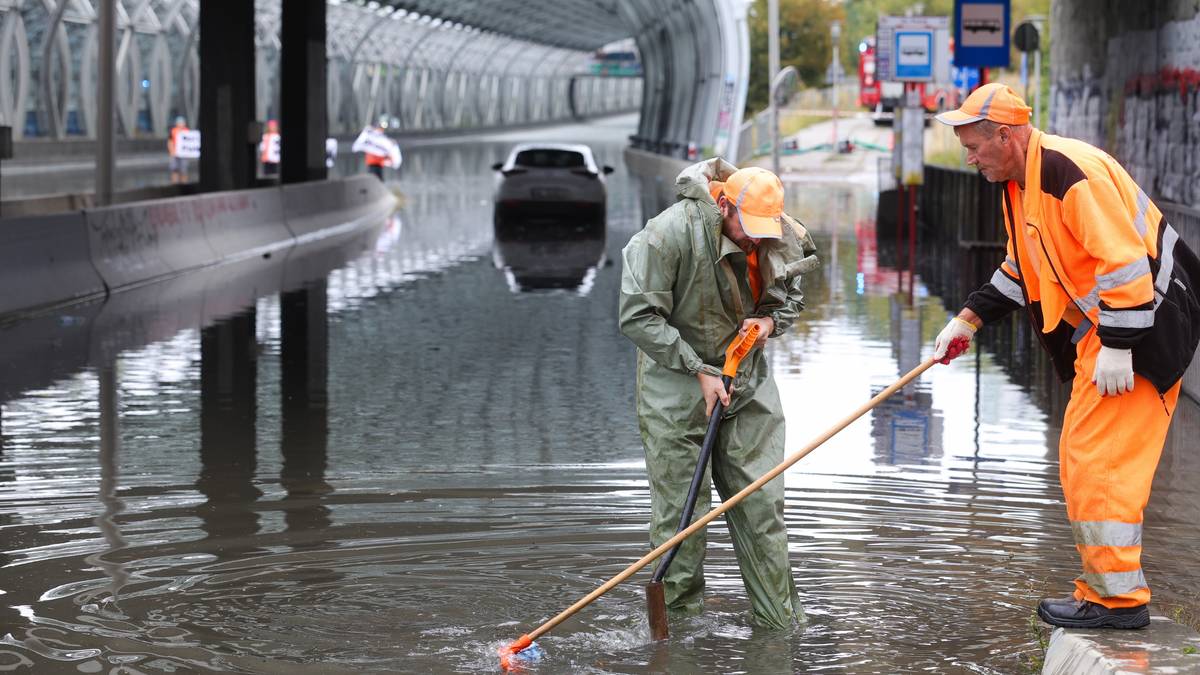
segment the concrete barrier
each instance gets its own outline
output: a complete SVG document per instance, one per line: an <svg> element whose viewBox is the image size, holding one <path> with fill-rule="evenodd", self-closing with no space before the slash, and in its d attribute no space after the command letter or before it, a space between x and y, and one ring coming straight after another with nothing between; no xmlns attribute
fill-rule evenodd
<svg viewBox="0 0 1200 675"><path fill-rule="evenodd" d="M202 222L195 221L190 201L214 197L207 196L151 201L86 210L85 214L93 262L110 289L114 290L164 277L215 262L220 258L207 241Z"/></svg>
<svg viewBox="0 0 1200 675"><path fill-rule="evenodd" d="M101 275L111 288L118 289L228 260L257 255L292 246L293 238L284 221L280 190L276 187L232 191L134 203L85 211L94 261Z"/></svg>
<svg viewBox="0 0 1200 675"><path fill-rule="evenodd" d="M59 303L72 302L166 278L207 266L282 253L299 243L337 240L373 223L382 223L395 208L395 196L372 176L358 176L347 179L151 200L61 214L0 220L0 294L0 317Z"/></svg>
<svg viewBox="0 0 1200 675"><path fill-rule="evenodd" d="M191 219L202 224L208 242L220 260L228 260L259 255L292 245L295 239L285 223L281 191L277 188L223 192L182 200L191 210Z"/></svg>
<svg viewBox="0 0 1200 675"><path fill-rule="evenodd" d="M0 284L0 315L34 309L55 304L103 296L106 291L104 282L91 262L84 216L80 211L47 216L38 216L0 220L0 268L5 276Z"/></svg>
<svg viewBox="0 0 1200 675"><path fill-rule="evenodd" d="M395 208L395 198L387 187L371 175L359 175L336 181L312 182L282 186L284 219L299 244L314 238L334 236L340 233L354 230L374 220L381 220L389 215Z"/></svg>
<svg viewBox="0 0 1200 675"><path fill-rule="evenodd" d="M1142 630L1073 630L1055 629L1051 637L1043 665L1042 675L1095 675L1133 673L1192 673L1200 671L1200 633L1160 616L1153 616L1149 627Z"/></svg>

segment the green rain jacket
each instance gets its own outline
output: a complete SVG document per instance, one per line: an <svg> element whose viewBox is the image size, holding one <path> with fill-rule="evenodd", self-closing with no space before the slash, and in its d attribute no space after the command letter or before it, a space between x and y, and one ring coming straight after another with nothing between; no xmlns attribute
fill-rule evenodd
<svg viewBox="0 0 1200 675"><path fill-rule="evenodd" d="M801 274L817 266L813 243L803 227L788 217L781 239L761 241L758 250L763 296L755 306L747 275L746 255L721 233L722 218L709 189L709 179L724 180L736 169L718 158L687 167L676 180L680 200L652 220L625 246L619 313L621 331L638 346L637 407L651 493L650 544L657 546L674 534L707 424L697 371L719 376L725 351L746 317L773 317L775 337L787 330L802 309ZM782 462L785 440L782 406L762 350L754 350L741 364L703 489L698 496L697 515L708 511L710 501L709 477L724 500ZM791 572L783 510L783 482L780 477L749 496L725 514L756 624L781 629L803 617ZM684 542L663 583L668 609L688 613L701 611L705 536L701 531Z"/></svg>
<svg viewBox="0 0 1200 675"><path fill-rule="evenodd" d="M718 157L688 167L675 179L679 201L648 222L625 246L619 313L621 331L639 347L638 412L672 421L672 425L704 424L703 401L694 375L700 371L720 377L725 350L737 334L745 317L772 317L775 338L787 330L804 307L800 283L802 274L818 267L813 241L803 226L786 215L782 239L763 241L758 247L759 267L763 282L760 302L755 306L748 281L746 254L721 233L722 216L709 190L709 180L725 180L737 169ZM742 364L734 385L739 395L731 402L730 415L752 397L754 389L768 376L763 350L756 350Z"/></svg>

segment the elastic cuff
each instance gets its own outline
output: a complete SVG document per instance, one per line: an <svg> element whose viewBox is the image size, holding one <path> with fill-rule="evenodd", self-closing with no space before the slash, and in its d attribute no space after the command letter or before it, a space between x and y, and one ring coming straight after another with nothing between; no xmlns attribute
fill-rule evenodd
<svg viewBox="0 0 1200 675"><path fill-rule="evenodd" d="M973 323L969 321L963 319L958 316L956 316L952 319L959 322L968 328L974 333L977 329L977 326Z"/></svg>
<svg viewBox="0 0 1200 675"><path fill-rule="evenodd" d="M778 316L778 312L773 312L769 315L773 323L773 328L772 332L767 338L776 338L783 334L786 330L787 326L781 326Z"/></svg>

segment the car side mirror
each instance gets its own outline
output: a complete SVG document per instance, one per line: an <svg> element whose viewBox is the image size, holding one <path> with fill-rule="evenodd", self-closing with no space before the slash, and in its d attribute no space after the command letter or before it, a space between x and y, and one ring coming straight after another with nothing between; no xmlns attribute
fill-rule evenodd
<svg viewBox="0 0 1200 675"><path fill-rule="evenodd" d="M606 175L611 174L614 172L614 168L610 166L606 165L602 167L602 172Z"/></svg>
<svg viewBox="0 0 1200 675"><path fill-rule="evenodd" d="M491 169L494 171L499 171L501 170L503 166L503 162L498 162L491 165Z"/></svg>

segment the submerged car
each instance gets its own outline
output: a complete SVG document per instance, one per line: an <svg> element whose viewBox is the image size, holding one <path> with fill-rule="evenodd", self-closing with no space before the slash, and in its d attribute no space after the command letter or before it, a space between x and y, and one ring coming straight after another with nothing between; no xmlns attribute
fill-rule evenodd
<svg viewBox="0 0 1200 675"><path fill-rule="evenodd" d="M491 166L498 174L494 197L494 225L498 236L537 235L550 239L592 235L604 231L606 223L606 191L605 176L614 170L608 166L598 166L589 147L584 144L520 144L513 148L506 160Z"/></svg>

